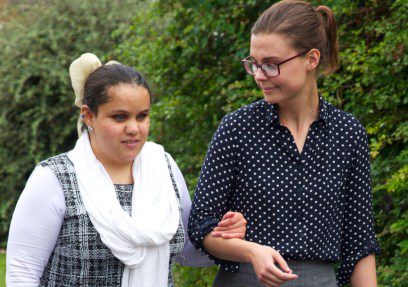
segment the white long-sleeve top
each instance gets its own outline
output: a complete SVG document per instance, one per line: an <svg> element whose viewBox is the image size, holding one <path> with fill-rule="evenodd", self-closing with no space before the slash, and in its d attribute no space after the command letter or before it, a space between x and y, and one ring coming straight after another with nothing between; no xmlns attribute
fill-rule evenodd
<svg viewBox="0 0 408 287"><path fill-rule="evenodd" d="M66 208L64 194L63 190L57 178L49 167L37 166L31 174L19 199L13 215L9 231L9 236L7 245L6 262L6 283L8 287L21 286L38 286L42 275L51 254L54 249L64 219ZM183 175L174 160L169 156L170 163L174 174L174 178L179 189L183 211L182 220L185 232L185 242L183 252L176 261L182 265L196 267L204 267L212 265L211 261L201 252L194 248L189 239L187 233L188 221L191 205L191 201Z"/></svg>

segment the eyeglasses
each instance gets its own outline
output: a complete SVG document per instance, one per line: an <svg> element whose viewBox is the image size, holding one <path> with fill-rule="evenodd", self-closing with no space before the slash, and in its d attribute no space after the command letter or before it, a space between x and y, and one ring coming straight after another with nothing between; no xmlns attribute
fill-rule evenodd
<svg viewBox="0 0 408 287"><path fill-rule="evenodd" d="M267 64L259 64L255 62L251 56L246 57L246 58L241 61L243 64L246 70L249 74L254 76L260 67L265 76L270 77L275 77L279 75L280 74L280 70L279 66L295 58L303 55L307 53L308 51L305 52L301 53L294 56L279 63L275 64L271 63L272 64L265 63Z"/></svg>

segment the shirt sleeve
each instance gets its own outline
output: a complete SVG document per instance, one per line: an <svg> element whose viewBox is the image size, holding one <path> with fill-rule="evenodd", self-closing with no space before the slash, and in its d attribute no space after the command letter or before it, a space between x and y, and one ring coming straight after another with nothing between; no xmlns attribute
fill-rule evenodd
<svg viewBox="0 0 408 287"><path fill-rule="evenodd" d="M180 256L175 261L184 266L197 267L208 267L213 265L213 264L204 253L196 249L191 243L187 231L190 210L191 208L191 201L187 186L183 176L179 168L173 158L168 154L169 159L172 171L173 171L175 180L180 193L181 202L182 208L182 221L185 232L184 245L183 250Z"/></svg>
<svg viewBox="0 0 408 287"><path fill-rule="evenodd" d="M7 244L6 263L6 284L11 287L22 286L38 286L45 267L54 248L62 225L66 209L64 195L63 191L54 173L47 167L37 166L29 178L14 211L9 231L9 235Z"/></svg>
<svg viewBox="0 0 408 287"><path fill-rule="evenodd" d="M234 130L230 116L224 117L211 142L206 155L201 171L194 198L188 227L190 238L195 247L206 253L212 261L225 270L233 272L239 270L239 263L230 261L221 260L209 254L205 249L203 243L204 237L215 228L222 217L229 209L229 198L234 188L234 184L236 167L236 148L235 139L233 133Z"/></svg>
<svg viewBox="0 0 408 287"><path fill-rule="evenodd" d="M338 272L338 286L348 284L355 267L359 260L371 254L379 254L380 250L376 238L374 227L374 221L372 207L372 193L371 186L370 163L368 140L364 129L361 125L356 137L356 150L352 162L351 170L348 178L346 181L346 190L345 211L342 236L341 253L341 263Z"/></svg>

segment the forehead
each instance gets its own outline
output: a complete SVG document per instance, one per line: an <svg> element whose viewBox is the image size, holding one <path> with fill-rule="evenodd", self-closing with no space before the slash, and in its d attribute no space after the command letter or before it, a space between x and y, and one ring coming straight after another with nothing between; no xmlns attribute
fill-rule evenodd
<svg viewBox="0 0 408 287"><path fill-rule="evenodd" d="M294 50L287 39L288 38L280 34L272 33L270 34L255 34L251 35L250 48L250 54L255 60L259 61L266 58L272 58L281 59L291 55Z"/></svg>
<svg viewBox="0 0 408 287"><path fill-rule="evenodd" d="M119 109L132 111L133 110L144 110L150 108L150 96L148 91L145 87L134 84L120 84L110 88L108 92L109 100L106 104L102 105L101 104L101 108L110 109Z"/></svg>

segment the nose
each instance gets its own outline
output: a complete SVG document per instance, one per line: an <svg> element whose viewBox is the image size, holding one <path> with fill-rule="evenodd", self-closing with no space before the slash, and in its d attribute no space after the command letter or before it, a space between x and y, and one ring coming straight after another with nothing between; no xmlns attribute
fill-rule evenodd
<svg viewBox="0 0 408 287"><path fill-rule="evenodd" d="M127 134L133 134L133 135L138 133L139 131L139 123L135 120L131 120L133 121L129 121L125 128L126 135Z"/></svg>
<svg viewBox="0 0 408 287"><path fill-rule="evenodd" d="M264 73L260 67L258 67L254 75L254 79L257 81L269 80L268 79L268 78Z"/></svg>

